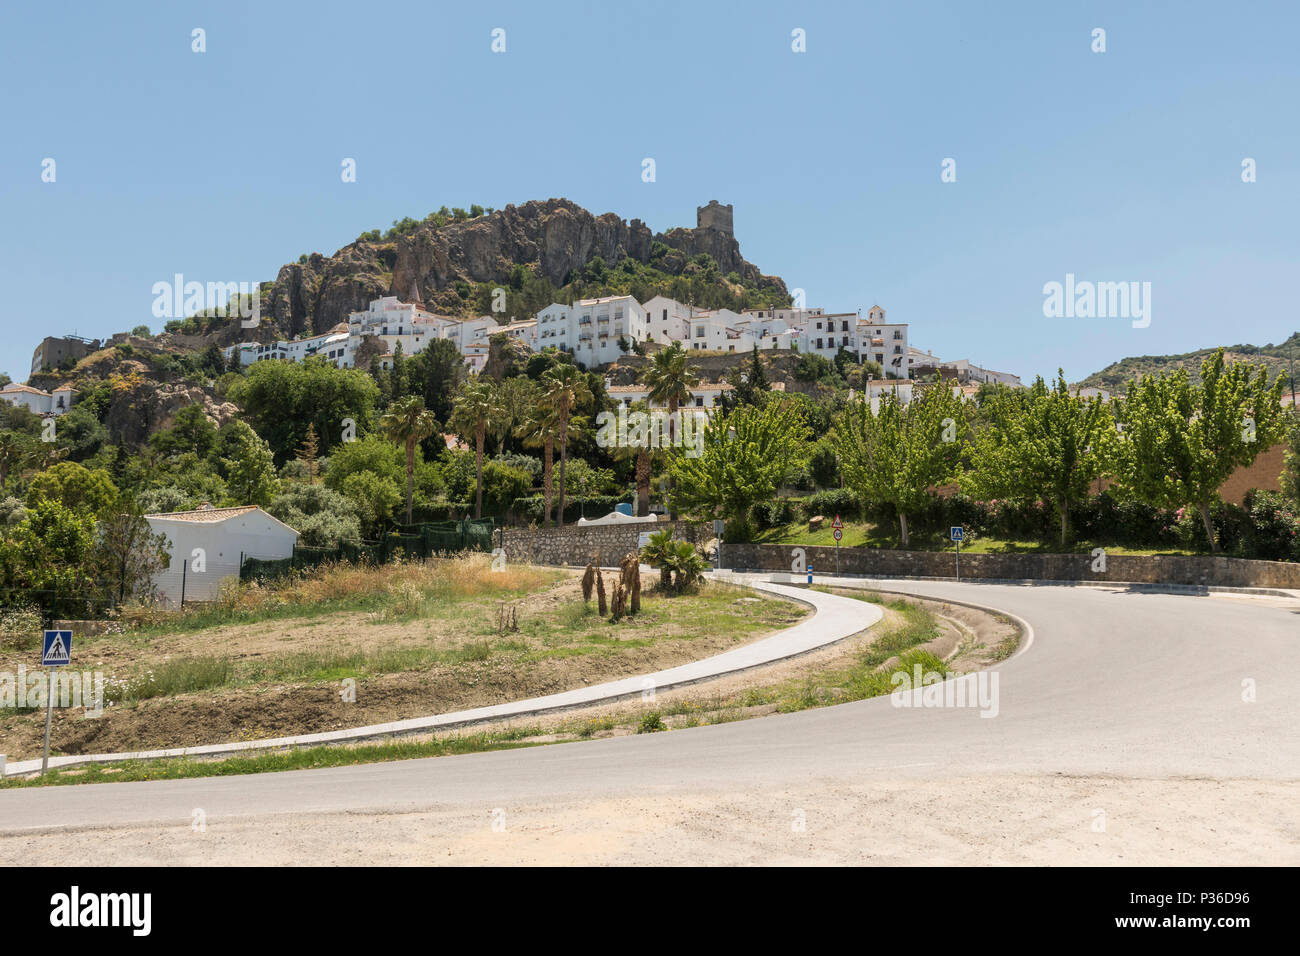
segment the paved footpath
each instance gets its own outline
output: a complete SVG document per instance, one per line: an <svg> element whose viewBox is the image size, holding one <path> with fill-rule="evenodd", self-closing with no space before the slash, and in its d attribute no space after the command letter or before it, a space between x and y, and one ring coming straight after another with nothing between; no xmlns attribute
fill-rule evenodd
<svg viewBox="0 0 1300 956"><path fill-rule="evenodd" d="M814 614L800 623L769 637L711 657L664 670L541 697L449 713L326 732L211 745L122 753L57 756L50 759L51 768L137 759L230 755L300 746L351 743L382 738L458 728L498 720L535 716L640 696L650 690L661 691L705 681L783 660L839 641L876 624L883 615L879 607L847 598L771 582L758 576L734 576L725 574L720 577L813 607ZM7 776L40 770L40 759L7 763Z"/></svg>

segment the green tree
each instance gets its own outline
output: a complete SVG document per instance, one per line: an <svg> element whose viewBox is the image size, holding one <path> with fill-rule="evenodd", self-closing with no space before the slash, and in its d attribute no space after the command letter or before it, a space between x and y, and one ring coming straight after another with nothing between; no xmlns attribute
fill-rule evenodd
<svg viewBox="0 0 1300 956"><path fill-rule="evenodd" d="M731 413L715 412L705 428L699 456L695 456L695 448L674 446L669 453L668 469L673 487L669 497L675 510L705 518L729 520L733 525L728 535L731 540L743 540L750 530L750 511L754 504L772 497L788 469L801 457L810 434L798 405L788 401L773 400L760 407L744 406Z"/></svg>
<svg viewBox="0 0 1300 956"><path fill-rule="evenodd" d="M634 478L637 491L637 516L649 515L650 496L654 464L663 458L665 451L659 449L653 442L650 428L646 428L644 432L629 425L627 435L621 436L619 441L606 445L606 449L615 461L632 461L634 466ZM649 405L641 399L631 405L628 410L629 423L634 420L632 416L639 414L650 415ZM647 417L646 422L652 421Z"/></svg>
<svg viewBox="0 0 1300 956"><path fill-rule="evenodd" d="M242 421L235 423L234 436L229 455L222 460L229 495L237 504L266 506L278 491L279 486L272 452L268 444L250 427Z"/></svg>
<svg viewBox="0 0 1300 956"><path fill-rule="evenodd" d="M1168 508L1191 506L1199 512L1212 552L1221 550L1211 521L1211 504L1219 498L1218 489L1237 468L1251 465L1257 455L1277 441L1281 430L1280 396L1285 381L1280 375L1270 387L1266 366L1240 362L1225 366L1223 348L1201 364L1199 384L1192 384L1186 368L1139 378L1120 405L1121 432L1116 460L1119 482L1124 489L1150 505Z"/></svg>
<svg viewBox="0 0 1300 956"><path fill-rule="evenodd" d="M905 406L894 391L881 396L876 413L865 399L847 404L834 429L845 483L865 505L875 502L891 504L898 514L901 546L909 545L908 514L922 508L931 497L930 489L951 479L959 467L962 446L964 409L949 387L938 385L922 390Z"/></svg>
<svg viewBox="0 0 1300 956"><path fill-rule="evenodd" d="M300 535L299 543L308 547L337 548L340 543L357 544L360 540L360 523L351 501L342 494L318 484L293 483L271 501L266 510L274 517L298 531Z"/></svg>
<svg viewBox="0 0 1300 956"><path fill-rule="evenodd" d="M557 516L559 526L563 527L566 487L566 470L569 442L581 431L578 427L578 413L592 401L593 397L585 376L573 366L558 365L543 375L542 384L545 401L555 412L560 454L560 471Z"/></svg>
<svg viewBox="0 0 1300 956"><path fill-rule="evenodd" d="M433 415L425 409L423 399L416 396L409 396L395 402L380 420L380 429L389 439L404 448L406 463L406 524L412 523L416 450L419 443L434 433L438 424Z"/></svg>
<svg viewBox="0 0 1300 956"><path fill-rule="evenodd" d="M1284 415L1284 440L1285 444L1283 472L1280 477L1283 494L1289 499L1293 507L1300 508L1300 411L1293 409Z"/></svg>
<svg viewBox="0 0 1300 956"><path fill-rule="evenodd" d="M98 515L106 513L118 499L118 489L104 469L88 469L80 464L69 461L61 461L31 478L28 489L28 504L33 506L45 500L57 501L65 507L83 514Z"/></svg>
<svg viewBox="0 0 1300 956"><path fill-rule="evenodd" d="M33 450L31 440L20 433L12 431L2 431L0 435L0 489L4 489L10 475L18 472L30 458Z"/></svg>
<svg viewBox="0 0 1300 956"><path fill-rule="evenodd" d="M368 374L354 369L339 368L321 356L299 362L270 361L254 363L243 377L231 383L228 397L243 407L246 419L268 443L279 466L292 457L304 440L309 425L314 425L322 453L328 454L344 437L347 421L351 421L357 434L365 433L370 424L379 388Z"/></svg>
<svg viewBox="0 0 1300 956"><path fill-rule="evenodd" d="M0 575L6 588L23 592L51 617L86 615L90 609L86 604L103 595L95 589L89 560L95 539L95 519L90 515L70 509L53 499L43 499L26 513L25 517L6 535L0 538Z"/></svg>
<svg viewBox="0 0 1300 956"><path fill-rule="evenodd" d="M425 349L407 363L407 373L409 377L411 391L422 394L426 406L439 421L446 421L451 413L451 400L461 382L465 381L466 373L464 359L455 342L447 339L437 339L428 343Z"/></svg>
<svg viewBox="0 0 1300 956"><path fill-rule="evenodd" d="M483 479L483 458L486 435L500 414L496 393L490 379L475 375L471 380L462 385L453 404L453 412L448 424L455 433L475 445L475 518L482 517Z"/></svg>
<svg viewBox="0 0 1300 956"><path fill-rule="evenodd" d="M119 604L131 597L147 597L153 592L153 577L170 566L170 541L164 534L155 532L139 510L127 501L124 509L98 522L96 539L90 561L105 588L113 592Z"/></svg>
<svg viewBox="0 0 1300 956"><path fill-rule="evenodd" d="M989 425L976 431L972 454L972 470L963 477L962 485L975 497L1028 503L1040 499L1051 502L1059 514L1061 545L1069 540L1069 508L1088 495L1091 484L1100 476L1108 461L1114 428L1110 413L1099 400L1081 399L1071 394L1060 369L1054 387L1048 387L1040 376L1027 390L996 390L979 410L989 417Z"/></svg>
<svg viewBox="0 0 1300 956"><path fill-rule="evenodd" d="M669 414L669 445L676 443L676 420L678 409L689 403L693 397L691 390L699 385L699 379L689 365L687 354L679 342L674 342L670 347L657 351L640 375L640 380L648 389L648 401L653 406L666 407ZM672 488L670 483L670 501Z"/></svg>
<svg viewBox="0 0 1300 956"><path fill-rule="evenodd" d="M377 537L391 518L393 510L401 501L401 493L397 482L390 478L371 471L364 470L350 473L342 483L342 493L349 501L360 519L363 531L370 537Z"/></svg>

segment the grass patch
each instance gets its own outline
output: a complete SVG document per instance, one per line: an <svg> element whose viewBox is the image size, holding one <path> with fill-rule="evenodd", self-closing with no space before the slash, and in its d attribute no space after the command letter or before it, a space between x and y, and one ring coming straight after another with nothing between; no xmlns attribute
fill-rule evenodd
<svg viewBox="0 0 1300 956"><path fill-rule="evenodd" d="M1103 541L1079 540L1063 546L1056 540L1031 540L977 535L968 529L961 548L962 554L1090 553L1094 548L1103 547L1109 555L1195 555L1203 552L1188 549L1131 547ZM840 548L903 549L896 525L867 522L845 522ZM806 522L793 522L786 525L768 529L755 535L754 542L772 544L833 547L835 543L830 524L816 531L809 531ZM921 551L953 551L948 528L929 530L912 530L906 550Z"/></svg>
<svg viewBox="0 0 1300 956"><path fill-rule="evenodd" d="M6 779L0 782L0 789L94 783L149 781L317 769L387 761L404 760L541 746L543 742L523 739L540 733L536 729L518 730L508 732L459 736L420 742L401 742L348 746L322 746L217 760L200 760L185 758L146 761L136 760L53 769L43 776Z"/></svg>
<svg viewBox="0 0 1300 956"><path fill-rule="evenodd" d="M159 663L141 675L126 681L107 684L104 691L106 699L113 702L140 700L204 690L225 685L231 679L232 665L229 660L217 657L188 657Z"/></svg>

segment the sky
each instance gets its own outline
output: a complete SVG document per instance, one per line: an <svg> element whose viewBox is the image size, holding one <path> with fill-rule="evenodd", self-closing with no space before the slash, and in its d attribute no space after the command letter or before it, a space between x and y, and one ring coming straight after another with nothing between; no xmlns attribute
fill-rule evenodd
<svg viewBox="0 0 1300 956"><path fill-rule="evenodd" d="M1186 351L1219 344L1280 342L1300 327L1295 285L1300 278L1300 4L1112 3L525 2L270 2L73 4L47 1L3 6L0 34L0 370L23 382L40 338L70 333L99 338L146 323L156 331L153 285L179 274L196 281L266 281L304 252L334 253L364 231L448 206L494 206L564 196L593 212L643 219L654 231L695 224L695 208L713 198L732 205L742 255L830 312L885 307L889 322L908 322L911 345L1001 371L1081 378L1124 356ZM1045 284L1074 281L1150 283L1149 324L1121 317L1045 316ZM342 182L342 161L355 159L356 182ZM203 29L205 52L194 52L193 30ZM654 159L654 182L643 181L644 159ZM504 52L492 51L495 29L504 30ZM1254 182L1243 182L1244 160L1254 160Z"/></svg>

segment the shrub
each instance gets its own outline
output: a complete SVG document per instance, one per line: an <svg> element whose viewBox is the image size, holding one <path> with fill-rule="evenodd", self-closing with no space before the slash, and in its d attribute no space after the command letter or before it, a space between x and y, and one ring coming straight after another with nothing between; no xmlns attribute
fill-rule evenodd
<svg viewBox="0 0 1300 956"><path fill-rule="evenodd" d="M808 516L840 514L844 518L858 518L862 512L860 500L848 489L837 488L813 493L804 499L804 509Z"/></svg>
<svg viewBox="0 0 1300 956"><path fill-rule="evenodd" d="M653 711L643 716L637 730L637 734L665 731L669 728L664 724L661 714L657 711Z"/></svg>

